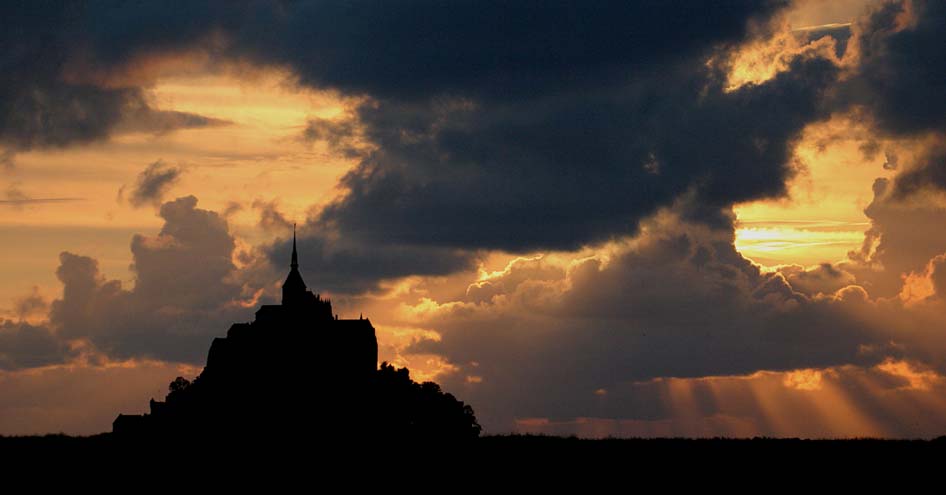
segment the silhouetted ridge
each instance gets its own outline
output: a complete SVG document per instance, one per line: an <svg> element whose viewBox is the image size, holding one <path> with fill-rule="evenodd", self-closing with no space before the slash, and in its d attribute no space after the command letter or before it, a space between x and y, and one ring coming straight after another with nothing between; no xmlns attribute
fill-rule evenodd
<svg viewBox="0 0 946 495"><path fill-rule="evenodd" d="M298 436L377 439L394 438L460 439L477 437L480 431L472 408L459 401L432 382L417 383L410 379L407 368L397 369L384 362L378 370L378 347L375 331L369 319L339 319L332 311L331 302L308 290L299 271L294 232L291 270L283 286L283 304L260 306L253 322L232 324L225 337L213 339L204 370L191 382L180 376L170 384L165 402L151 400L149 415L119 415L113 423L113 432L124 438L200 438L207 437L276 438L287 435Z"/></svg>

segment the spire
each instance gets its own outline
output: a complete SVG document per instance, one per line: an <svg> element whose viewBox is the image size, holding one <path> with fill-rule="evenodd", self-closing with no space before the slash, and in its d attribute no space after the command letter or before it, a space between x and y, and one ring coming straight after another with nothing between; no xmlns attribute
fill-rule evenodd
<svg viewBox="0 0 946 495"><path fill-rule="evenodd" d="M298 268L298 259L296 245L296 225L294 222L293 227L293 246L291 258L291 268L295 270Z"/></svg>
<svg viewBox="0 0 946 495"><path fill-rule="evenodd" d="M304 300L306 296L307 288L298 269L298 257L296 245L296 241L295 224L293 225L293 247L291 259L291 268L286 280L283 285L283 305L292 304Z"/></svg>

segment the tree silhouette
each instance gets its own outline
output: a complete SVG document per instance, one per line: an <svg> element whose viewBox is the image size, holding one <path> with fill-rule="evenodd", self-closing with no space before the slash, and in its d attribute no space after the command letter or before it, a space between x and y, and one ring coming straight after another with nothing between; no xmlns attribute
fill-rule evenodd
<svg viewBox="0 0 946 495"><path fill-rule="evenodd" d="M169 396L177 393L181 393L191 385L190 381L182 377L178 377L169 384L169 389L170 393Z"/></svg>
<svg viewBox="0 0 946 495"><path fill-rule="evenodd" d="M457 439L476 438L482 430L471 407L458 400L451 394L443 392L438 384L431 382L416 383L411 379L407 368L398 369L384 361L378 370L375 383L376 400L381 413L377 416L387 435L429 439Z"/></svg>

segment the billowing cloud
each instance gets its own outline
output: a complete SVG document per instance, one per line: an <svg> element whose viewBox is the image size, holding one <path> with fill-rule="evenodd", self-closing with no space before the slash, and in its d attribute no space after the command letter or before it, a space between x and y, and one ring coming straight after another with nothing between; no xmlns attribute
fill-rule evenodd
<svg viewBox="0 0 946 495"><path fill-rule="evenodd" d="M841 267L828 263L822 263L813 268L808 268L797 265L788 266L779 268L778 272L783 275L792 288L809 296L815 296L821 294L830 295L848 286L856 285L857 281L854 275L846 271Z"/></svg>
<svg viewBox="0 0 946 495"><path fill-rule="evenodd" d="M873 186L874 199L864 211L871 222L871 228L866 233L862 248L850 255L854 262L845 268L855 273L860 282L876 296L891 297L900 292L904 276L912 272L920 272L930 259L946 251L946 235L941 228L932 227L946 223L946 207L929 196L922 197L917 201L909 201L902 199L888 179L877 179Z"/></svg>
<svg viewBox="0 0 946 495"><path fill-rule="evenodd" d="M232 259L235 243L225 220L215 212L196 208L197 199L190 195L162 205L159 213L166 223L156 237L137 235L132 240L134 286L127 290L119 280L108 280L101 274L96 259L66 252L61 254L57 275L63 285L63 296L51 303L50 324L58 329L57 334L63 340L88 340L100 351L113 358L149 357L182 362L200 362L204 359L208 342L212 337L224 334L231 323L249 319L252 310L240 303L255 296L255 290L241 285Z"/></svg>
<svg viewBox="0 0 946 495"><path fill-rule="evenodd" d="M564 267L542 266L542 260L523 259L510 264L503 274L471 286L463 299L442 301L423 299L402 307L403 323L437 329L443 338L418 344L415 350L440 354L461 369L447 383L470 394L471 399L506 410L490 412L501 418L544 416L571 418L584 415L614 417L620 409L600 410L595 390L610 390L659 377L691 377L752 374L758 370L788 370L854 364L870 366L882 359L891 337L880 326L852 315L868 303L863 290L843 289L818 298L797 292L780 273L764 273L735 252L730 239L701 227L671 228L652 232L629 245L621 246L608 255L577 259ZM463 383L467 374L481 377L475 387Z"/></svg>

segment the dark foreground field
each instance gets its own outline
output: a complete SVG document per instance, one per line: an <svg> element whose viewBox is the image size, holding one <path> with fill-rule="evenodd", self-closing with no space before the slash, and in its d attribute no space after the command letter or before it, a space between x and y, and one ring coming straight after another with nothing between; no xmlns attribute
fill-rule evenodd
<svg viewBox="0 0 946 495"><path fill-rule="evenodd" d="M361 441L328 443L310 439L284 438L248 443L237 437L210 441L182 442L178 440L156 439L130 441L105 433L87 437L56 435L17 437L0 437L0 456L22 460L40 460L105 458L119 460L172 454L206 461L252 457L276 462L286 457L298 460L333 452L341 459L356 457L368 464L375 462L433 463L474 462L479 466L545 466L589 464L634 466L635 470L686 465L700 467L730 465L803 471L821 467L853 465L863 467L933 461L946 466L946 436L930 440L898 440L864 439L821 440L756 438L750 439L586 439L546 436L520 435L485 436L461 443L413 442L403 440L382 445Z"/></svg>
<svg viewBox="0 0 946 495"><path fill-rule="evenodd" d="M331 493L568 493L780 493L890 491L897 493L919 490L937 493L946 460L946 439L927 440L667 439L621 439L587 440L571 438L528 436L486 436L460 444L398 442L385 444L331 443L291 439L249 444L232 439L224 444L192 442L127 443L107 434L81 438L61 436L0 438L0 472L10 485L42 488L104 485L125 493L187 487L186 492L296 493L301 491Z"/></svg>

